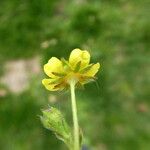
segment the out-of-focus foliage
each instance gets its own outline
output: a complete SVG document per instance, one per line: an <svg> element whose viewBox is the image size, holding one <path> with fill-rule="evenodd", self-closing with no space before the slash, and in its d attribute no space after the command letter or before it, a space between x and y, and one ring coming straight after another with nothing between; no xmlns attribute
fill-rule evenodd
<svg viewBox="0 0 150 150"><path fill-rule="evenodd" d="M89 50L92 56L93 63L99 61L101 64L101 69L98 75L97 83L86 85L85 90L77 90L78 109L80 124L83 129L85 138L84 141L87 146L94 150L149 150L150 146L150 112L149 108L150 90L149 86L150 82L150 72L149 68L150 62L149 42L150 36L148 1L144 0L79 0L75 1L65 0L60 1L56 0L26 0L22 1L14 0L0 0L0 64L1 62L0 72L1 76L5 71L3 64L11 59L17 59L31 57L38 55L42 58L41 66L46 63L49 58L54 56L67 58L71 50L77 47ZM49 103L56 106L61 109L69 120L71 119L71 114L69 96L69 92L61 93L48 93L41 84L41 75L34 74L31 80L29 89L18 95L8 92L7 96L0 98L0 149L5 150L30 150L34 149L39 150L50 150L66 149L62 143L56 140L55 136L49 131L43 128L40 122L38 115L40 115L40 108L44 107ZM1 87L6 86L1 84Z"/></svg>

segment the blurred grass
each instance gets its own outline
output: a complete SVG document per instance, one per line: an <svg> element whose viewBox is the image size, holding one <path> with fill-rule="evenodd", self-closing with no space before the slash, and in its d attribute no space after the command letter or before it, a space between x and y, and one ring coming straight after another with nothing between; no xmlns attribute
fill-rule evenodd
<svg viewBox="0 0 150 150"><path fill-rule="evenodd" d="M149 31L150 33L149 23L148 2L145 0L104 0L71 1L67 0L60 1L56 0L34 0L30 1L26 0L22 1L13 0L0 0L0 64L1 62L0 75L5 71L3 67L5 62L10 60L31 57L37 55L42 57L42 64L46 63L49 58L54 56L67 58L71 50L77 47L89 50L92 55L92 61L99 61L102 67L98 77L99 88L94 83L85 86L85 90L77 91L80 124L85 134L85 143L95 150L149 150L150 146L150 132L149 128L150 124L149 119L150 115L149 108L149 100L150 96L149 91L150 75L149 66L150 62L149 57ZM23 150L38 149L36 150L47 149L65 149L62 143L58 141L50 132L43 128L37 116L40 114L40 108L45 107L48 103L49 92L44 89L41 84L41 76L35 76L30 80L31 85L29 89L20 95L15 95L10 93L5 97L0 99L0 149L5 150ZM65 114L68 119L71 118L71 114L69 98L69 92L63 93L55 93L58 100L54 105L61 109ZM43 42L49 43L47 47L40 47Z"/></svg>

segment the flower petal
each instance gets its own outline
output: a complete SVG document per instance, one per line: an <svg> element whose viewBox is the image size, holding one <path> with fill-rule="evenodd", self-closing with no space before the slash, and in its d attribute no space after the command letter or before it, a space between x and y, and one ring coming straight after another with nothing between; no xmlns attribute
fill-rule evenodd
<svg viewBox="0 0 150 150"><path fill-rule="evenodd" d="M44 79L43 78L42 83L45 87L47 90L51 91L55 91L59 90L59 88L55 88L55 87L57 84L52 83L56 80L52 79Z"/></svg>
<svg viewBox="0 0 150 150"><path fill-rule="evenodd" d="M48 62L48 63L44 65L44 71L49 77L53 78L57 77L53 74L53 72L58 73L62 73L63 71L63 66L61 61L55 57L52 57Z"/></svg>
<svg viewBox="0 0 150 150"><path fill-rule="evenodd" d="M93 65L84 75L91 77L94 77L95 75L98 71L100 67L100 65L101 64L97 63Z"/></svg>
<svg viewBox="0 0 150 150"><path fill-rule="evenodd" d="M85 50L75 49L71 52L69 59L69 63L72 68L75 69L77 64L79 64L79 62L81 62L80 65L80 69L84 68L85 67L89 64L90 60L90 56L89 52Z"/></svg>

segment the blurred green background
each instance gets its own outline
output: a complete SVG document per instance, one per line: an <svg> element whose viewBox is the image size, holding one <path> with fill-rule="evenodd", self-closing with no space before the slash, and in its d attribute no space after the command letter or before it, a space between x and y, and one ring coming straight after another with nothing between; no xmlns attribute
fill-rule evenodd
<svg viewBox="0 0 150 150"><path fill-rule="evenodd" d="M48 104L57 107L62 111L69 122L71 123L70 96L70 92L60 92L52 93L48 91L42 86L41 81L45 76L42 67L48 60L52 56L69 58L68 57L72 49L77 48L85 49L89 50L92 56L92 62L101 62L101 69L99 73L97 82L99 86L94 83L86 85L84 90L77 90L77 100L80 125L84 133L84 144L91 150L150 150L150 111L149 107L150 93L150 69L149 71L150 59L149 45L150 32L148 6L148 1L144 0L61 0L0 0L0 96L0 149L3 150L65 150L66 148L62 142L57 140L51 132L43 128L39 118L41 108L46 108Z"/></svg>

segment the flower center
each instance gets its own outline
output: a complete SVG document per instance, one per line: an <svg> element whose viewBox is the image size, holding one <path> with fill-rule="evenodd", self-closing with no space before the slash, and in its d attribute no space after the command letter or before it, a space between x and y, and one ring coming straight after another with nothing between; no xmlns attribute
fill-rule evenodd
<svg viewBox="0 0 150 150"><path fill-rule="evenodd" d="M77 83L79 80L79 75L76 73L72 72L68 74L66 78L66 82L69 84L72 82Z"/></svg>

